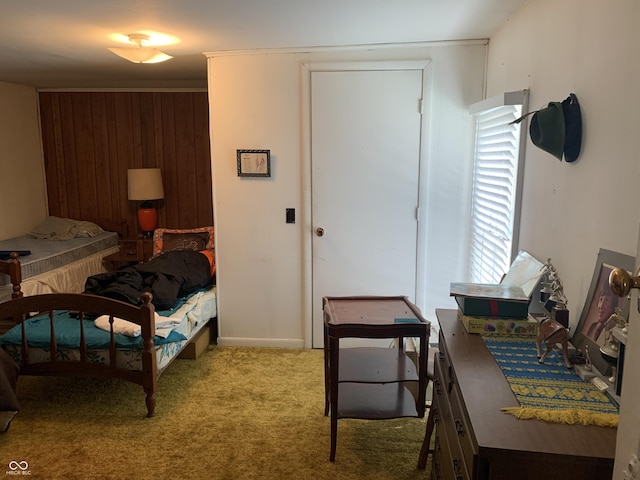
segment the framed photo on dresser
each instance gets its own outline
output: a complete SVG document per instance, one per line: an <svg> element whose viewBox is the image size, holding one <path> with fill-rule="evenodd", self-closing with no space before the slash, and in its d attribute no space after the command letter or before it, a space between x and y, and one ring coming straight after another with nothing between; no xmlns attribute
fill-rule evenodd
<svg viewBox="0 0 640 480"><path fill-rule="evenodd" d="M609 275L614 268L621 268L630 272L634 271L635 257L600 248L591 282L579 320L571 340L572 344L584 354L588 351L592 364L604 375L608 375L611 366L599 350L607 341L610 331L617 324L611 318L616 308L620 308L624 318L628 318L629 308L629 303L627 299L618 297L612 292L609 283Z"/></svg>

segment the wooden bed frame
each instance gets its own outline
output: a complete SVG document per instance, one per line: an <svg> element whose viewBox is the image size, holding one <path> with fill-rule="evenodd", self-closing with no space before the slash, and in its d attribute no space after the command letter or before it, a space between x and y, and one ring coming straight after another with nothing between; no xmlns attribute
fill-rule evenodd
<svg viewBox="0 0 640 480"><path fill-rule="evenodd" d="M11 322L11 325L22 325L22 334L20 375L78 376L121 378L142 386L146 395L147 418L155 416L157 383L159 375L154 347L155 322L154 307L151 301L152 297L150 293L143 293L143 305L139 307L120 301L88 294L57 293L27 296L23 296L20 287L20 265L17 254L12 253L10 261L0 261L0 272L10 275L13 288L12 300L0 303L0 319ZM111 324L114 316L140 325L142 341L142 371L134 371L117 366L115 337L112 324L110 334L109 361L103 364L92 362L89 359L82 319L86 318L86 314L110 315ZM55 340L53 316L54 312L61 310L78 312L79 329L81 339L79 349L80 361L61 361L55 356L59 348ZM48 313L50 328L52 333L49 348L51 353L48 362L29 363L29 349L24 323L35 313Z"/></svg>
<svg viewBox="0 0 640 480"><path fill-rule="evenodd" d="M143 306L138 306L101 296L84 293L50 293L25 296L21 288L22 278L21 267L18 253L12 252L8 261L0 261L0 272L9 275L12 288L11 300L0 303L0 335L17 325L21 325L21 345L15 347L14 356L20 349L20 375L80 376L120 378L142 386L146 395L147 418L155 416L156 396L158 378L164 369L200 336L203 338L206 326L181 346L169 360L162 362L162 368L158 368L157 348L154 344L155 332L155 310L150 292L142 294ZM76 354L79 359L72 361L61 361L57 354L61 350L55 339L54 312L64 310L77 313L77 320L92 318L96 315L108 315L110 319L109 345L106 362L100 363L90 360L91 353L87 347L83 323L79 321L80 344ZM117 318L127 320L140 326L142 343L139 360L141 365L141 370L133 370L117 366L118 351L113 330L113 318ZM48 348L50 353L45 360L38 359L30 361L28 340L24 322L36 314L48 314L51 333ZM126 222L122 221L119 229L112 228L111 230L126 233ZM213 226L194 230L211 230L208 242L212 244ZM182 231L172 230L169 232L181 232L189 234L192 230ZM196 354L185 358L197 358Z"/></svg>
<svg viewBox="0 0 640 480"><path fill-rule="evenodd" d="M9 276L12 287L12 292L11 299L18 298L23 296L20 285L22 280L21 268L18 253L12 251L9 261L0 261L0 272Z"/></svg>

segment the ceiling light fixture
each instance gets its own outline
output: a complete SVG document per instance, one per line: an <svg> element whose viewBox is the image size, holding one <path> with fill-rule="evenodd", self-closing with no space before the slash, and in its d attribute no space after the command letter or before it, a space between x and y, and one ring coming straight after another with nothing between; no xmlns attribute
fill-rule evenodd
<svg viewBox="0 0 640 480"><path fill-rule="evenodd" d="M150 39L149 35L135 33L137 34L128 34L129 42L137 46L135 47L121 47L107 48L113 53L125 59L134 63L157 63L166 61L174 58L156 48L145 45Z"/></svg>

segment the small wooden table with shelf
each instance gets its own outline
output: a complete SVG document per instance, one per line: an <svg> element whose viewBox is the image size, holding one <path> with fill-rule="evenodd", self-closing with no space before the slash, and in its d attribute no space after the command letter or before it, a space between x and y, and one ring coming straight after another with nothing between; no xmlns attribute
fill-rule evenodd
<svg viewBox="0 0 640 480"><path fill-rule="evenodd" d="M325 411L325 415L331 414L331 443L330 462L335 460L337 434L337 422L339 418L352 418L378 420L405 417L424 417L427 374L428 337L431 324L423 318L418 308L405 297L357 296L353 297L323 297L324 322ZM397 348L371 347L340 348L340 339L347 338L397 339ZM419 338L419 346L413 361L404 347L404 338Z"/></svg>
<svg viewBox="0 0 640 480"><path fill-rule="evenodd" d="M148 260L152 256L153 250L153 243L152 239L142 238L129 238L119 240L120 250L103 258L104 265L110 272L123 266L132 265Z"/></svg>

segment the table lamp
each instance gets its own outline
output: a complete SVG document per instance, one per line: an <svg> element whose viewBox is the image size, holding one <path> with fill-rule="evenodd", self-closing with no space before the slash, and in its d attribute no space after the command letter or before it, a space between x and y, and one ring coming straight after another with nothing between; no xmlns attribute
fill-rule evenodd
<svg viewBox="0 0 640 480"><path fill-rule="evenodd" d="M145 238L151 238L157 225L157 210L151 200L163 199L164 195L161 172L159 168L141 168L139 169L128 169L128 199L135 201L142 201L138 213L138 221Z"/></svg>

